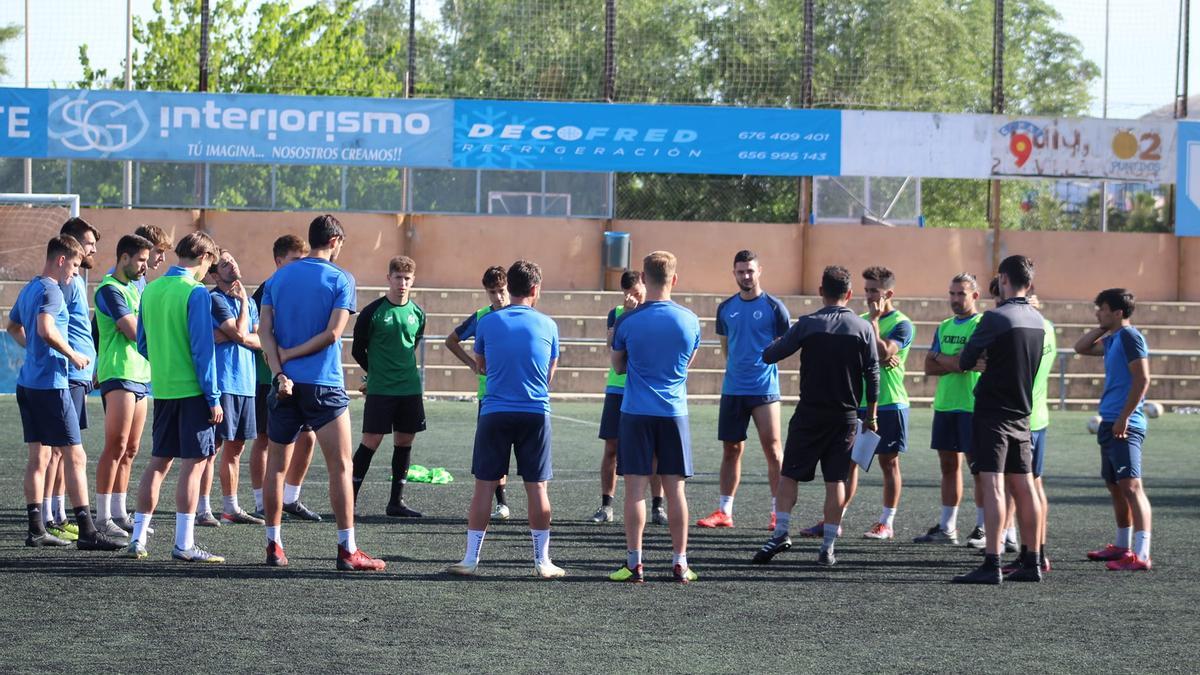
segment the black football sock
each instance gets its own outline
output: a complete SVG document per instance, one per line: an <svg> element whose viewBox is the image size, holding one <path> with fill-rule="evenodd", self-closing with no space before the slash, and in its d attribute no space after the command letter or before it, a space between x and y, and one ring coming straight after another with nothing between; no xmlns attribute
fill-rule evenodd
<svg viewBox="0 0 1200 675"><path fill-rule="evenodd" d="M402 501L404 487L407 481L407 474L410 465L412 446L394 446L392 458L392 471L390 504L397 505Z"/></svg>
<svg viewBox="0 0 1200 675"><path fill-rule="evenodd" d="M375 451L360 443L353 456L352 461L352 481L354 496L356 501L361 485L369 468L374 455Z"/></svg>
<svg viewBox="0 0 1200 675"><path fill-rule="evenodd" d="M91 538L96 532L93 520L88 505L76 506L73 510L74 515L79 531L80 538Z"/></svg>
<svg viewBox="0 0 1200 675"><path fill-rule="evenodd" d="M503 485L498 485L495 491L495 497L497 505L506 505L505 486Z"/></svg>
<svg viewBox="0 0 1200 675"><path fill-rule="evenodd" d="M602 507L608 507L612 505L613 497L614 496L605 494L606 495L602 495Z"/></svg>
<svg viewBox="0 0 1200 675"><path fill-rule="evenodd" d="M45 526L41 510L41 505L37 503L27 504L28 528L30 534L37 536L42 535L46 533Z"/></svg>
<svg viewBox="0 0 1200 675"><path fill-rule="evenodd" d="M662 507L664 497L658 496L653 496L652 499L652 509L657 509Z"/></svg>

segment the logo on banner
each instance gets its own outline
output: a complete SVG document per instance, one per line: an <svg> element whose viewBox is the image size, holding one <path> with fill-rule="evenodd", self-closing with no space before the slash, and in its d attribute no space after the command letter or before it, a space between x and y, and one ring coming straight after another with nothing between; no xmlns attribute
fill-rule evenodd
<svg viewBox="0 0 1200 675"><path fill-rule="evenodd" d="M1023 167L1032 154L1035 141L1042 142L1045 133L1043 129L1032 123L1024 121L1016 121L1002 127L999 131L1001 136L1010 135L1009 150L1015 159L1016 167Z"/></svg>
<svg viewBox="0 0 1200 675"><path fill-rule="evenodd" d="M59 142L68 149L79 152L98 152L106 154L124 151L137 145L147 133L149 121L139 102L135 100L125 103L107 99L89 100L87 91L75 96L64 96L54 101L49 108L48 137Z"/></svg>

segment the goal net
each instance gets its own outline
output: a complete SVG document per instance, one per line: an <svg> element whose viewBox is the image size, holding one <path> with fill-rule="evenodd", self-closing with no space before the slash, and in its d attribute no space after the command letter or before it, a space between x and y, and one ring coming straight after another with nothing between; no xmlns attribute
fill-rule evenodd
<svg viewBox="0 0 1200 675"><path fill-rule="evenodd" d="M39 273L43 265L47 241L58 234L61 227L66 220L79 214L79 196L71 194L0 194L0 281L26 281ZM12 298L1 304L10 305Z"/></svg>
<svg viewBox="0 0 1200 675"><path fill-rule="evenodd" d="M552 216L572 216L572 195L568 193L501 191L489 191L487 195L487 213L494 215L529 215Z"/></svg>

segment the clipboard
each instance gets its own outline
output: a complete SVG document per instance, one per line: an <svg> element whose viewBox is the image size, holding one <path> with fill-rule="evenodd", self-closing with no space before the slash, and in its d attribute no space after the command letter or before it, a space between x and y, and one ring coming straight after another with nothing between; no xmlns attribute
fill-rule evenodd
<svg viewBox="0 0 1200 675"><path fill-rule="evenodd" d="M872 465L876 449L881 439L879 435L872 431L863 427L862 421L858 419L855 441L851 453L852 460L861 467L864 472L869 472Z"/></svg>

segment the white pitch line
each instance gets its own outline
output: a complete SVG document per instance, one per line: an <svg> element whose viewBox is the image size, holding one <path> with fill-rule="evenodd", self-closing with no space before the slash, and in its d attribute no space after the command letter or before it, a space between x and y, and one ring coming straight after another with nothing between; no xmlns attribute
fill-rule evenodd
<svg viewBox="0 0 1200 675"><path fill-rule="evenodd" d="M558 415L553 414L549 414L549 417L594 427L598 427L601 425L597 422Z"/></svg>

